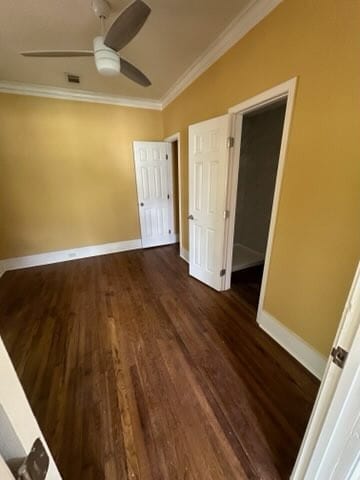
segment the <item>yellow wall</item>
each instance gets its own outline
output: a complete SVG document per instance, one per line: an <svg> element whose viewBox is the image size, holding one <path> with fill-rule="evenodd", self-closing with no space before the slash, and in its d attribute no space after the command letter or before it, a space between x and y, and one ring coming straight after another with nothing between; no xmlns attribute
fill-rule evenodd
<svg viewBox="0 0 360 480"><path fill-rule="evenodd" d="M132 150L132 140L159 140L163 139L162 117L160 112L150 110L23 96L0 94L0 259L96 244L140 238Z"/></svg>
<svg viewBox="0 0 360 480"><path fill-rule="evenodd" d="M187 125L227 112L229 107L295 76L299 78L285 168L264 309L326 355L332 342L360 252L360 108L360 2L349 0L286 0L242 39L166 108L164 112L165 136L181 131L182 207L184 216L182 220L184 247L188 246L188 226L185 217L188 211Z"/></svg>
<svg viewBox="0 0 360 480"><path fill-rule="evenodd" d="M186 217L188 210L187 125L227 112L230 106L295 76L299 77L285 168L265 303L265 309L321 352L327 354L334 335L360 252L360 87L360 2L351 0L286 0L168 106L163 113L140 109L11 95L0 95L0 259L95 244L140 238L131 145L133 140L156 140L181 131L182 230L184 246L188 248L188 231Z"/></svg>

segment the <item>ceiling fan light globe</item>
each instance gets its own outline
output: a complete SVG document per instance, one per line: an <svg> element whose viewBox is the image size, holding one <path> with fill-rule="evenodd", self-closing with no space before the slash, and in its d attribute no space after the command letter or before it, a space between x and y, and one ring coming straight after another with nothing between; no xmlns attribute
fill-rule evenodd
<svg viewBox="0 0 360 480"><path fill-rule="evenodd" d="M110 48L104 45L103 38L102 36L99 36L94 39L94 51L95 61L96 67L99 73L106 76L112 76L120 74L120 59L116 52Z"/></svg>

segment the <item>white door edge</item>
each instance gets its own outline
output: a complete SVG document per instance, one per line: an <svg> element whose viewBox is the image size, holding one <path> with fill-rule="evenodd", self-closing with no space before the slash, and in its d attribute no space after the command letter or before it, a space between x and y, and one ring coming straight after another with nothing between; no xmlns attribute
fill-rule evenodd
<svg viewBox="0 0 360 480"><path fill-rule="evenodd" d="M182 193L181 170L181 164L182 166L181 157L181 136L180 132L178 132L169 136L164 139L165 142L173 143L173 142L177 141L177 156L178 162L177 160L178 176L177 174L178 180L178 207L179 223L178 227L179 229L178 236L179 246L181 251L183 247L182 234L183 230L182 223L183 216L182 211Z"/></svg>
<svg viewBox="0 0 360 480"><path fill-rule="evenodd" d="M332 358L329 356L327 364L320 387L307 427L293 470L291 476L291 480L303 480L317 441L321 432L322 427L332 399L340 378L341 370L337 368L333 368ZM359 319L353 314L354 302L354 297L360 297L360 264L359 262L344 308L342 316L334 341L333 346L341 345L344 349L349 350L359 327Z"/></svg>
<svg viewBox="0 0 360 480"><path fill-rule="evenodd" d="M49 456L49 468L46 479L51 480L61 480L61 476L41 431L24 391L3 341L0 336L0 403L5 414L24 452L28 455L35 440L40 438ZM2 441L7 442L9 447L14 443L12 438L4 439L3 437ZM17 451L15 457L19 454Z"/></svg>

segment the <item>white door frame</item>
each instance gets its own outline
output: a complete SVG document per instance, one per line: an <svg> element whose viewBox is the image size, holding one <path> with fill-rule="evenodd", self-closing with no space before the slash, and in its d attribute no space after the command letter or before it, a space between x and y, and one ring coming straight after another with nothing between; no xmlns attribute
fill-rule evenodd
<svg viewBox="0 0 360 480"><path fill-rule="evenodd" d="M181 155L180 136L180 132L175 133L169 136L164 139L165 142L173 143L173 142L177 141L177 158L178 180L178 205L179 225L179 229L178 236L179 234L180 256L185 259L188 260L183 248L182 239L182 202L181 179ZM171 181L173 182L173 173ZM183 257L186 256L186 258Z"/></svg>
<svg viewBox="0 0 360 480"><path fill-rule="evenodd" d="M278 208L285 161L289 134L294 104L297 76L287 81L261 93L229 109L229 113L231 116L231 136L235 139L234 144L234 148L230 149L227 205L227 209L230 213L225 232L225 242L224 263L226 271L223 281L223 290L229 289L231 285L232 261L232 255L234 236L237 190L240 159L240 152L243 115L259 108L277 101L283 98L287 98L287 102L277 172L271 215L263 273L258 307L257 318L258 323L262 312L267 282Z"/></svg>

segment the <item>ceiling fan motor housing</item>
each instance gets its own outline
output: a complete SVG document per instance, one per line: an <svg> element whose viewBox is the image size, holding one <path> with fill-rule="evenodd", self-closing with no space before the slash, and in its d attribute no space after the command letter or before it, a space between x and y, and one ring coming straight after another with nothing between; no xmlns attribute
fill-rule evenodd
<svg viewBox="0 0 360 480"><path fill-rule="evenodd" d="M91 5L94 12L97 17L106 19L109 15L111 10L109 5L106 0L92 0Z"/></svg>
<svg viewBox="0 0 360 480"><path fill-rule="evenodd" d="M96 67L100 74L107 76L111 76L116 75L120 73L120 59L116 52L110 48L104 45L103 36L99 36L94 39L94 52Z"/></svg>

